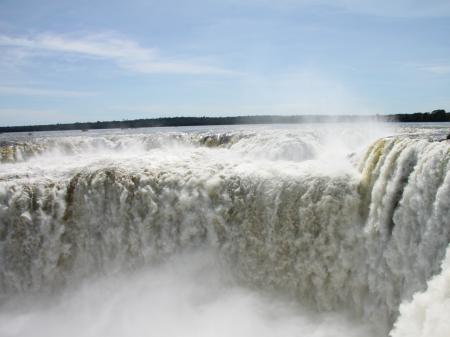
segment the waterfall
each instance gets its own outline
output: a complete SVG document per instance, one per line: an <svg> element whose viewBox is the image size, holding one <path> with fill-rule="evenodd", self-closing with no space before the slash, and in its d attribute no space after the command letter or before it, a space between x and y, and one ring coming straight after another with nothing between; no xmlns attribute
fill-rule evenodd
<svg viewBox="0 0 450 337"><path fill-rule="evenodd" d="M15 141L2 146L0 170L0 299L13 298L19 294L50 293L78 283L92 276L137 270L143 266L160 263L188 251L204 249L214 251L230 271L235 281L248 286L288 294L306 306L322 312L344 310L370 323L386 336L395 324L392 336L408 336L408 321L416 317L424 301L432 301L434 320L442 319L434 301L449 301L442 293L448 293L448 258L443 263L450 240L450 147L447 143L406 135L378 138L367 144L357 143L354 135L334 139L319 131L241 131L219 133L163 133L159 134L61 137L36 139L26 142Z"/></svg>

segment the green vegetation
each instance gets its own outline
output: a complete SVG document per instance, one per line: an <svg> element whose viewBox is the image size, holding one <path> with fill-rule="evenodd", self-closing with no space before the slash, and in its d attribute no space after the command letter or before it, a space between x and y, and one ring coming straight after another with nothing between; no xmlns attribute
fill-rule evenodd
<svg viewBox="0 0 450 337"><path fill-rule="evenodd" d="M212 117L180 117L130 120L116 121L101 121L93 122L41 125L19 126L10 126L0 127L0 132L21 132L44 131L80 130L99 129L126 128L161 127L190 126L219 125L254 124L273 124L319 122L348 122L374 120L383 120L391 122L450 122L450 114L443 110L435 110L430 113L428 112L423 113L384 115L369 116L351 115L336 116L320 115L304 115L282 116L267 115L261 116Z"/></svg>

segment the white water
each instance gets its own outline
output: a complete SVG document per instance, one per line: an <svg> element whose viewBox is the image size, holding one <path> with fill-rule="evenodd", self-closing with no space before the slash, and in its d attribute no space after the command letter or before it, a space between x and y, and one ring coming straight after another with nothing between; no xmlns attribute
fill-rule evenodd
<svg viewBox="0 0 450 337"><path fill-rule="evenodd" d="M450 328L450 321L447 316L450 311L450 249L448 249L446 257L442 264L442 272L434 277L428 282L426 291L414 294L412 301L403 303L400 308L400 316L395 325L392 335L394 337L425 337L429 336L438 337L444 337L449 336Z"/></svg>
<svg viewBox="0 0 450 337"><path fill-rule="evenodd" d="M321 125L298 128L252 129L176 132L108 132L37 137L17 136L2 147L0 170L0 297L0 335L11 336L34 335L164 335L213 335L352 336L387 335L398 316L400 302L409 302L415 293L426 290L427 280L441 273L441 264L450 239L450 154L448 142L430 141L444 136L448 129L428 128L389 129L383 126ZM412 319L422 325L405 303L392 336L406 336L403 322ZM444 284L439 292L425 296L445 301L450 286ZM434 321L446 320L432 308ZM443 276L449 263L443 265Z"/></svg>
<svg viewBox="0 0 450 337"><path fill-rule="evenodd" d="M197 252L178 257L159 266L142 270L126 275L118 275L86 283L75 291L65 294L50 306L39 304L26 309L14 307L0 317L0 333L5 336L31 336L35 337L68 336L95 336L99 337L130 336L197 336L259 336L263 337L278 336L308 336L321 337L330 336L345 337L372 336L372 332L361 324L341 314L320 314L308 311L289 300L258 292L235 285L227 274L207 252Z"/></svg>

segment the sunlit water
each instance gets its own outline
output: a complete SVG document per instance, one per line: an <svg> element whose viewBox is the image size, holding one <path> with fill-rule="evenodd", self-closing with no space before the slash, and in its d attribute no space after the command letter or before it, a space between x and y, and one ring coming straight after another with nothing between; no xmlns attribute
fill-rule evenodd
<svg viewBox="0 0 450 337"><path fill-rule="evenodd" d="M450 145L444 139L449 132L449 124L382 125L313 124L298 126L264 126L114 130L0 135L0 336L387 336L449 336L450 330L444 313L449 309L449 256L444 260L450 239Z"/></svg>

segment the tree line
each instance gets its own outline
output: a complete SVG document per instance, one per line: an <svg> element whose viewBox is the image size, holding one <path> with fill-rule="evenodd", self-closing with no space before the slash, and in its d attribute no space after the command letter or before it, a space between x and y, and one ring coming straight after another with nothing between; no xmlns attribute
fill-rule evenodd
<svg viewBox="0 0 450 337"><path fill-rule="evenodd" d="M350 115L333 116L329 115L303 115L281 116L270 115L252 116L220 117L174 117L113 121L82 122L57 124L19 126L8 126L0 127L0 132L18 132L51 131L78 130L125 128L164 127L189 126L224 125L249 124L279 124L337 122L360 122L372 120L379 120L393 122L450 122L450 113L441 109L430 112L420 112L409 114L378 115L372 116Z"/></svg>

